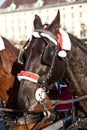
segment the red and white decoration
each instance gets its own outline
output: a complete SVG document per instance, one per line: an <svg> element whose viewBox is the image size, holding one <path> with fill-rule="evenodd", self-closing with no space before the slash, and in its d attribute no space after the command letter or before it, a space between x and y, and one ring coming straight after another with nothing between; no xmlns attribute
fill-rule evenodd
<svg viewBox="0 0 87 130"><path fill-rule="evenodd" d="M17 77L19 81L23 79L28 80L34 83L37 83L38 81L39 75L29 71L20 71L22 72L18 73Z"/></svg>
<svg viewBox="0 0 87 130"><path fill-rule="evenodd" d="M69 51L71 50L71 43L68 33L66 32L61 28L59 28L59 32L57 34L57 38L58 38L61 50L58 52L58 56L61 57L66 57L67 55L66 50Z"/></svg>

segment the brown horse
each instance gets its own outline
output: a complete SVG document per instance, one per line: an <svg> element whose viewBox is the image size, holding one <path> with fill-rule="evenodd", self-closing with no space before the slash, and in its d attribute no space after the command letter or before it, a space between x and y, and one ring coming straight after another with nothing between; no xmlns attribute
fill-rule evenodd
<svg viewBox="0 0 87 130"><path fill-rule="evenodd" d="M26 118L22 125L24 124L24 125L25 126L21 127L19 122L19 126L14 129L16 130L20 130L18 129L24 130L31 129L33 130L40 129L47 125L43 120L40 120L36 121L34 115L35 117L34 112L38 113L39 112L45 112L46 117L48 117L48 113L50 112L50 116L52 116L52 112L48 110L51 110L52 106L51 104L45 104L44 100L48 100L45 98L52 99L52 100L56 99L56 92L53 84L57 81L58 81L63 77L64 77L71 87L73 91L71 92L75 93L75 95L79 97L87 94L86 88L87 80L87 74L86 70L87 58L86 59L87 52L86 45L80 40L76 38L70 34L70 38L72 43L72 48L70 52L71 53L67 53L67 57L63 59L59 57L57 55L60 49L59 45L58 40L55 35L56 35L59 30L60 26L60 17L59 10L55 18L52 23L48 26L47 30L41 29L42 25L42 24L41 20L39 16L36 16L34 22L34 27L36 31L34 31L32 38L29 45L23 55L25 58L25 73L21 72L19 77L21 78L18 98L20 103L23 108L27 108L29 111L30 116L26 116L28 121L32 119L33 118L29 125L29 122L26 123ZM87 108L86 101L86 100L80 102L86 113ZM48 124L53 122L52 118L51 117L51 122L47 122ZM42 116L37 114L36 119L37 117L42 118L40 117ZM45 92L47 93L47 97L45 97ZM44 119L44 115L43 113L42 119ZM41 123L39 125L38 121L39 122ZM25 124L28 124L27 127ZM34 121L33 125L32 121ZM57 47L56 45L57 42ZM19 121L20 123L20 118Z"/></svg>
<svg viewBox="0 0 87 130"><path fill-rule="evenodd" d="M20 71L20 67L21 68L19 63L17 63L17 59L19 52L19 50L12 45L6 38L2 37L1 37L4 43L5 47L5 49L0 51L0 97L2 100L4 107L10 108L13 109L11 108L15 109L18 108L17 97L18 96L17 93L18 95L19 82L16 77L17 77L17 73Z"/></svg>

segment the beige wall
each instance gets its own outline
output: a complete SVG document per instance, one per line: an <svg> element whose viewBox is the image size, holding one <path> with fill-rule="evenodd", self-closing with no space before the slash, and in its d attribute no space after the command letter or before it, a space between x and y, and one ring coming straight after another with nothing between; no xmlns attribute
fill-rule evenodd
<svg viewBox="0 0 87 130"><path fill-rule="evenodd" d="M43 23L48 22L50 24L56 15L59 8L61 15L61 26L67 30L68 32L72 33L76 36L80 38L87 38L87 6L87 2L73 2L73 3L57 5L53 6L53 5L48 7L44 7L35 9L24 9L24 8L21 10L18 9L10 11L8 9L0 10L0 34L8 38L9 39L15 39L13 40L20 42L18 41L26 40L28 39L30 35L33 30L33 22L35 14L38 14L41 18ZM84 30L86 30L86 36L83 35ZM82 36L81 34L82 31Z"/></svg>

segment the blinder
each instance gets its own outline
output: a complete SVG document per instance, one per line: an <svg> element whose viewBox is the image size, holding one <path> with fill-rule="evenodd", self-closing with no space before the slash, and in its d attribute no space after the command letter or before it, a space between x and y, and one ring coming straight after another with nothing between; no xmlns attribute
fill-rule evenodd
<svg viewBox="0 0 87 130"><path fill-rule="evenodd" d="M21 50L18 56L18 63L23 64L25 63L25 59L24 55L25 49L24 49L22 50Z"/></svg>
<svg viewBox="0 0 87 130"><path fill-rule="evenodd" d="M48 45L46 46L41 58L41 64L51 66L53 58L54 52L54 48L52 46Z"/></svg>

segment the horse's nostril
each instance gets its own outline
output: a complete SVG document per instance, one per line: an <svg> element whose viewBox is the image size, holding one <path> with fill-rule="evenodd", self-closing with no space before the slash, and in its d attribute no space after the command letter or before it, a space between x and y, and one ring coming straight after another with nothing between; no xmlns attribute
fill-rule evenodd
<svg viewBox="0 0 87 130"><path fill-rule="evenodd" d="M18 97L18 101L21 105L22 101L21 98Z"/></svg>
<svg viewBox="0 0 87 130"><path fill-rule="evenodd" d="M26 96L24 96L24 101L26 109L28 106L29 108L30 102L30 101L28 97Z"/></svg>
<svg viewBox="0 0 87 130"><path fill-rule="evenodd" d="M21 108L25 108L25 105L23 101L19 98L18 97L18 101Z"/></svg>
<svg viewBox="0 0 87 130"><path fill-rule="evenodd" d="M20 107L24 108L28 108L30 104L29 98L26 96L25 95L23 99L18 98L18 101L20 105Z"/></svg>

